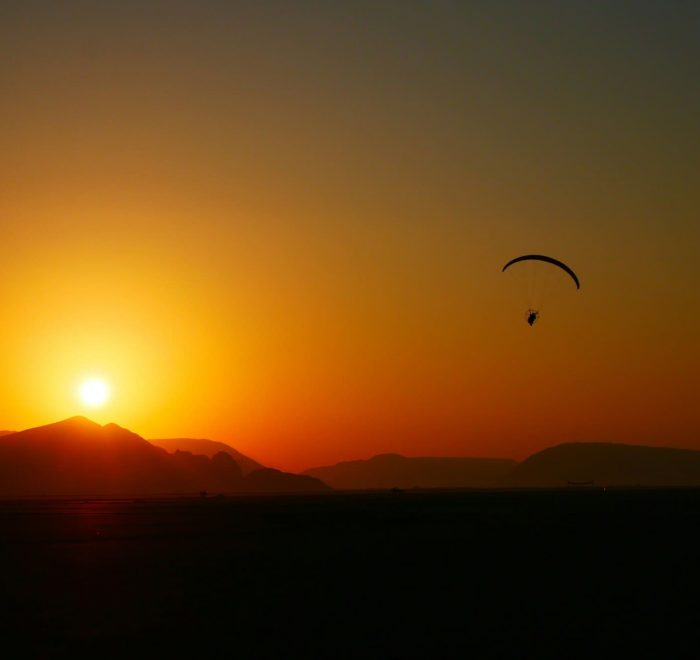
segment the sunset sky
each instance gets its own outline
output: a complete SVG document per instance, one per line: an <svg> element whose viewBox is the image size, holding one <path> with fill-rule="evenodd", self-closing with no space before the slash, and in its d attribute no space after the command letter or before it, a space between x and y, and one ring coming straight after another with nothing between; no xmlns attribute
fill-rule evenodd
<svg viewBox="0 0 700 660"><path fill-rule="evenodd" d="M224 441L265 464L293 470L386 452L420 455L521 457L563 441L616 441L700 448L700 4L694 1L448 2L234 2L206 1L38 2L24 0L0 4L0 311L0 429L22 429L81 414L103 423L112 421L148 437L204 437ZM521 272L500 273L504 262L528 251L550 254L571 264L581 278L581 291L566 285L552 296L533 329L526 324ZM76 395L87 378L105 379L112 395L103 407L88 408Z"/></svg>

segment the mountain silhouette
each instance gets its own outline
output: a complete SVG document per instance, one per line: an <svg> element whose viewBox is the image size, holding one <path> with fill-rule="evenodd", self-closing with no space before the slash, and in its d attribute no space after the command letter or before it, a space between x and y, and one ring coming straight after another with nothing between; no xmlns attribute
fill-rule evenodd
<svg viewBox="0 0 700 660"><path fill-rule="evenodd" d="M1 430L0 431L0 437L14 433L13 431Z"/></svg>
<svg viewBox="0 0 700 660"><path fill-rule="evenodd" d="M380 489L420 487L425 488L478 488L502 485L507 476L516 465L515 461L508 459L445 457L406 457L396 454L381 454L368 459L342 462L335 465L308 469L303 473L320 479L335 489Z"/></svg>
<svg viewBox="0 0 700 660"><path fill-rule="evenodd" d="M253 471L265 468L265 466L241 453L226 443L205 439L175 438L169 439L150 439L147 441L154 445L162 448L169 452L173 452L178 450L207 456L211 458L218 453L222 452L228 454L237 462L240 467L242 474L246 475Z"/></svg>
<svg viewBox="0 0 700 660"><path fill-rule="evenodd" d="M343 462L331 466L312 468L299 475L263 467L225 444L207 440L172 439L156 441L174 448L173 453L116 424L99 425L83 417L74 417L63 421L18 432L3 432L0 438L0 497L43 496L47 497L85 496L190 494L205 491L215 493L262 493L321 492L331 488L344 489L538 487L563 487L581 484L594 484L598 486L648 486L657 487L700 486L700 451L659 447L606 443L565 443L537 452L520 463L508 459L470 458L405 457L397 454L382 454L369 459ZM178 449L178 445L196 450L201 449L203 453Z"/></svg>
<svg viewBox="0 0 700 660"><path fill-rule="evenodd" d="M538 452L514 467L509 476L508 485L530 487L557 487L590 482L602 486L700 486L700 451L659 447L606 443L565 443Z"/></svg>
<svg viewBox="0 0 700 660"><path fill-rule="evenodd" d="M212 457L177 451L171 454L134 433L115 424L99 425L83 417L75 417L64 421L6 435L0 439L0 497L29 496L94 496L137 494L181 494L205 491L221 493L260 492L265 490L265 480L255 476L250 483L229 453L221 452ZM318 481L295 475L285 475L284 479L271 484L271 491L325 490L328 486Z"/></svg>
<svg viewBox="0 0 700 660"><path fill-rule="evenodd" d="M287 473L271 468L264 468L250 473L245 479L248 492L302 492L306 491L331 490L331 488L320 479L307 475L299 475Z"/></svg>

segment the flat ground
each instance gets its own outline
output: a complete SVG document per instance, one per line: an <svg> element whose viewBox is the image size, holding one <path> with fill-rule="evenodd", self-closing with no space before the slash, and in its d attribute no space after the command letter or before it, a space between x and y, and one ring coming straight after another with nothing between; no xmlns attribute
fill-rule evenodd
<svg viewBox="0 0 700 660"><path fill-rule="evenodd" d="M665 657L698 654L696 631L700 628L700 491L590 490L527 492L411 492L244 498L14 501L0 502L0 623L3 645L13 641L33 657L86 653L109 656L178 654L196 657L361 657L365 658L468 657L618 656L617 643L632 651L659 649Z"/></svg>

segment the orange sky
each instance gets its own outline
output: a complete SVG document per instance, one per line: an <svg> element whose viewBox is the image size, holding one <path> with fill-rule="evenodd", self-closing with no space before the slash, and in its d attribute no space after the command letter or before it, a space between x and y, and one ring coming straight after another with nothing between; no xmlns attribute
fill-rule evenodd
<svg viewBox="0 0 700 660"><path fill-rule="evenodd" d="M312 3L119 3L39 3L3 7L0 25L3 101L0 107L0 304L0 428L21 429L78 414L121 424L147 437L196 436L226 441L264 463L292 470L389 451L415 455L479 455L521 457L546 445L572 440L610 440L700 448L700 367L697 251L700 244L700 103L696 6L640 2L634 18L603 4L576 8L410 2L318 7ZM522 320L528 304L516 279L499 271L508 258L531 251L556 255L577 269L583 288L556 294L532 330ZM89 374L109 381L114 397L98 411L84 409L75 398L75 387Z"/></svg>

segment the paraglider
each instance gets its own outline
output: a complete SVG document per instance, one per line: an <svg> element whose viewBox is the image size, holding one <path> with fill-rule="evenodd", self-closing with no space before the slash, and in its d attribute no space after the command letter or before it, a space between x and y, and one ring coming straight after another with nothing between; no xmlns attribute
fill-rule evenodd
<svg viewBox="0 0 700 660"><path fill-rule="evenodd" d="M520 262L534 261L535 262L543 262L551 265L559 269L568 275L575 285L577 290L580 289L580 281L577 275L568 265L561 261L545 255L533 254L527 254L515 258L508 261L502 269L502 273L508 270L511 266ZM532 301L526 313L526 321L531 328L539 318L540 313L537 305L533 305ZM531 297L533 292L530 291Z"/></svg>
<svg viewBox="0 0 700 660"><path fill-rule="evenodd" d="M532 254L528 255L524 255L513 259L506 263L502 270L503 273L513 264L523 261L543 261L554 265L565 271L573 280L577 289L580 289L580 282L574 271L564 263L551 257L545 256L543 255Z"/></svg>

